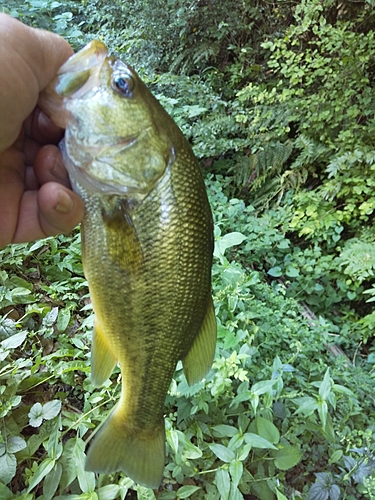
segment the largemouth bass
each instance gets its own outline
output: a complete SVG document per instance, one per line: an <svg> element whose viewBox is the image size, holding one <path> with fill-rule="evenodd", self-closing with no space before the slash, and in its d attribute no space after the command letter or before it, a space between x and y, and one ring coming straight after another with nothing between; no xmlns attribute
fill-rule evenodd
<svg viewBox="0 0 375 500"><path fill-rule="evenodd" d="M120 60L109 56L105 44L94 40L67 61L40 97L39 105L56 124L67 129L61 147L73 188L85 201L86 213L82 226L82 256L85 275L88 281L95 317L91 357L91 375L94 386L103 385L119 361L122 377L122 388L119 402L98 432L88 450L86 470L109 473L121 470L139 484L156 489L162 481L165 458L164 401L178 360L182 360L184 372L190 385L203 378L210 368L215 350L216 323L211 295L211 270L213 247L213 222L203 180L190 146L173 120L153 96L132 68Z"/></svg>

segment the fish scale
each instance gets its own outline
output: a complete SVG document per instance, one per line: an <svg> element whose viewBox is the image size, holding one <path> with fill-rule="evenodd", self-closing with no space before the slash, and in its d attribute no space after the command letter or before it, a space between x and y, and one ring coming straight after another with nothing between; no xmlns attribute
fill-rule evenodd
<svg viewBox="0 0 375 500"><path fill-rule="evenodd" d="M141 485L157 488L162 480L165 456L164 402L178 360L182 360L184 371L189 385L204 377L211 365L215 349L216 323L211 295L211 271L213 247L213 221L201 173L190 146L174 122L148 90L131 67L107 54L107 49L101 42L93 41L64 64L58 74L41 95L39 104L55 123L66 128L65 138L61 147L73 188L84 199L86 212L82 227L82 255L84 271L88 282L95 316L91 357L91 378L95 386L103 385L119 361L122 378L122 389L119 401L94 438L87 453L86 470L109 473L121 470Z"/></svg>

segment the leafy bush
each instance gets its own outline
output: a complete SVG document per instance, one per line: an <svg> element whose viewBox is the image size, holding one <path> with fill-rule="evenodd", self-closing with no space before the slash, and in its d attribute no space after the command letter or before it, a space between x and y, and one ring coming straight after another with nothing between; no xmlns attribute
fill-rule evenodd
<svg viewBox="0 0 375 500"><path fill-rule="evenodd" d="M211 179L208 187L215 213L216 241L213 280L215 304L219 327L217 352L212 370L204 381L189 388L179 365L166 402L167 462L163 487L157 493L138 486L121 474L97 475L83 470L85 444L94 428L101 423L119 395L118 371L102 389L93 388L89 376L89 348L92 313L86 300L87 290L80 263L78 236L52 238L29 245L10 246L1 251L3 279L2 292L4 297L0 333L2 337L0 358L2 437L0 448L1 498L60 498L66 500L82 498L124 498L129 489L136 489L138 498L240 498L250 493L261 499L288 498L299 491L306 498L328 487L318 478L331 477L330 490L352 495L368 490L374 468L371 452L375 438L372 403L371 362L353 366L343 358L333 358L326 347L332 342L329 327L323 320L312 325L304 318L299 304L286 296L286 288L267 285L262 269L243 268L241 250L249 244L247 225L238 222L239 214L256 220L252 211L238 200L228 200L223 193L221 182ZM274 230L268 236L282 248L286 240ZM263 245L254 238L256 249Z"/></svg>

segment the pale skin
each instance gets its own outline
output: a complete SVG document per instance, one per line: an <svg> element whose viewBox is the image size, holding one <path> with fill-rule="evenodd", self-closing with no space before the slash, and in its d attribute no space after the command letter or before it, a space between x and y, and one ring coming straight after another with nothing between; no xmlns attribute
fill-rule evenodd
<svg viewBox="0 0 375 500"><path fill-rule="evenodd" d="M57 145L63 134L62 130L58 128L36 107L40 91L48 84L59 68L73 52L68 43L56 34L28 27L7 15L0 12L0 249L10 243L20 243L71 231L83 219L84 207L82 199L70 189L70 183Z"/></svg>

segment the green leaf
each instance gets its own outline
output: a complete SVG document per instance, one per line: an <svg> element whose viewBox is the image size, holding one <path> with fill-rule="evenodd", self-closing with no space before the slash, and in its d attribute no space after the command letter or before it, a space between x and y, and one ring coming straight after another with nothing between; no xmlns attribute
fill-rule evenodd
<svg viewBox="0 0 375 500"><path fill-rule="evenodd" d="M179 440L182 446L182 454L185 458L190 459L196 459L201 457L202 456L202 452L199 448L189 441L189 440L182 432L178 431L179 435Z"/></svg>
<svg viewBox="0 0 375 500"><path fill-rule="evenodd" d="M69 324L71 317L71 312L69 308L64 308L66 309L61 309L58 314L56 325L59 332L59 333L63 333L67 328Z"/></svg>
<svg viewBox="0 0 375 500"><path fill-rule="evenodd" d="M46 420L50 420L57 416L59 413L61 409L61 401L59 400L55 400L48 402L43 405L42 412L43 418Z"/></svg>
<svg viewBox="0 0 375 500"><path fill-rule="evenodd" d="M283 274L280 266L276 266L268 270L268 274L273 277L279 277Z"/></svg>
<svg viewBox="0 0 375 500"><path fill-rule="evenodd" d="M322 401L318 401L318 412L320 419L321 420L323 429L327 428L326 427L328 411L328 406L325 400L320 400Z"/></svg>
<svg viewBox="0 0 375 500"><path fill-rule="evenodd" d="M332 386L331 377L330 379L329 367L326 371L323 381L321 383L319 390L319 395L323 400L327 400L328 397L331 391Z"/></svg>
<svg viewBox="0 0 375 500"><path fill-rule="evenodd" d="M262 417L257 416L255 420L256 427L259 434L262 437L274 444L278 443L280 439L280 434L276 426L270 421Z"/></svg>
<svg viewBox="0 0 375 500"><path fill-rule="evenodd" d="M329 498L329 492L324 484L319 482L315 482L311 487L309 491L308 498L310 500L328 500Z"/></svg>
<svg viewBox="0 0 375 500"><path fill-rule="evenodd" d="M227 500L229 499L230 487L230 477L228 471L220 468L216 471L215 478L215 482L218 490L220 494L220 500Z"/></svg>
<svg viewBox="0 0 375 500"><path fill-rule="evenodd" d="M224 424L219 424L221 425L217 425L212 428L213 432L214 435L220 437L231 437L238 433L238 429L232 426Z"/></svg>
<svg viewBox="0 0 375 500"><path fill-rule="evenodd" d="M155 500L156 498L154 493L152 489L138 485L137 488L137 499L140 500Z"/></svg>
<svg viewBox="0 0 375 500"><path fill-rule="evenodd" d="M43 325L47 327L51 327L56 321L58 314L58 307L53 307L45 316L43 319Z"/></svg>
<svg viewBox="0 0 375 500"><path fill-rule="evenodd" d="M1 482L0 483L0 498L3 500L11 500L15 497L14 496L10 489L5 486L6 485Z"/></svg>
<svg viewBox="0 0 375 500"><path fill-rule="evenodd" d="M4 455L0 456L0 479L4 484L8 484L12 480L16 473L17 463L16 459L14 454L5 453Z"/></svg>
<svg viewBox="0 0 375 500"><path fill-rule="evenodd" d="M329 462L330 464L337 463L340 461L343 454L343 450L341 449L334 451L330 457Z"/></svg>
<svg viewBox="0 0 375 500"><path fill-rule="evenodd" d="M232 232L226 234L215 242L214 257L220 257L224 255L226 250L231 247L239 245L248 237L239 232Z"/></svg>
<svg viewBox="0 0 375 500"><path fill-rule="evenodd" d="M77 476L77 470L75 464L75 453L76 439L72 438L65 443L62 454L58 462L62 465L62 474L60 482L61 490L66 489L74 480Z"/></svg>
<svg viewBox="0 0 375 500"><path fill-rule="evenodd" d="M22 438L18 436L12 436L8 439L7 444L7 452L10 453L16 453L21 450L25 448L27 446L26 441Z"/></svg>
<svg viewBox="0 0 375 500"><path fill-rule="evenodd" d="M288 266L285 272L285 274L289 277L294 277L294 278L299 276L299 270L296 268L292 266Z"/></svg>
<svg viewBox="0 0 375 500"><path fill-rule="evenodd" d="M84 493L92 493L95 489L95 475L93 472L87 471L84 468L85 459L84 448L84 444L82 440L78 440L74 452L75 464L77 472L77 477L79 485L81 489Z"/></svg>
<svg viewBox="0 0 375 500"><path fill-rule="evenodd" d="M171 446L172 449L175 454L179 453L178 452L179 446L179 441L178 432L174 430L168 430L166 434L167 443Z"/></svg>
<svg viewBox="0 0 375 500"><path fill-rule="evenodd" d="M187 485L180 487L177 491L177 498L180 499L184 499L190 497L191 495L199 490L201 490L201 487L199 486Z"/></svg>
<svg viewBox="0 0 375 500"><path fill-rule="evenodd" d="M278 451L271 453L274 458L276 467L281 470L287 470L295 466L301 459L302 455L299 449L290 445L285 445L282 449L276 450Z"/></svg>
<svg viewBox="0 0 375 500"><path fill-rule="evenodd" d="M255 395L259 396L271 390L274 385L276 384L277 380L278 379L273 379L275 380L266 380L258 382L251 387L251 393L255 394Z"/></svg>
<svg viewBox="0 0 375 500"><path fill-rule="evenodd" d="M277 447L276 447L270 442L257 434L253 433L245 433L244 438L245 436L245 442L249 444L254 448L266 449L270 449L277 450Z"/></svg>
<svg viewBox="0 0 375 500"><path fill-rule="evenodd" d="M56 463L52 470L46 475L43 484L43 500L51 500L53 497L59 486L60 481L62 473L62 467L60 463Z"/></svg>
<svg viewBox="0 0 375 500"><path fill-rule="evenodd" d="M218 458L224 462L229 463L233 460L235 459L235 455L233 451L226 447L220 444L213 444L209 445L209 447Z"/></svg>
<svg viewBox="0 0 375 500"><path fill-rule="evenodd" d="M22 287L17 287L11 290L11 294L12 298L15 297L22 297L31 294L31 292L29 289Z"/></svg>
<svg viewBox="0 0 375 500"><path fill-rule="evenodd" d="M101 500L113 500L117 498L119 494L120 490L120 486L115 484L109 484L98 489L97 493L98 495L98 499Z"/></svg>
<svg viewBox="0 0 375 500"><path fill-rule="evenodd" d="M1 346L5 349L14 349L20 346L25 340L27 335L27 331L22 331L18 333L9 337L1 342Z"/></svg>
<svg viewBox="0 0 375 500"><path fill-rule="evenodd" d="M301 413L305 415L306 416L308 416L314 412L318 407L318 403L316 399L311 397L304 397L306 398L302 398L294 400L293 401L300 405L299 406L295 412L296 415Z"/></svg>
<svg viewBox="0 0 375 500"><path fill-rule="evenodd" d="M243 472L243 464L241 460L235 460L230 463L229 470L230 475L232 479L232 488L237 488L238 485L241 479Z"/></svg>
<svg viewBox="0 0 375 500"><path fill-rule="evenodd" d="M50 458L46 458L38 467L33 475L30 479L29 481L29 485L27 491L28 493L41 482L46 475L52 470L55 465L55 460Z"/></svg>
<svg viewBox="0 0 375 500"><path fill-rule="evenodd" d="M43 418L43 409L42 405L38 402L32 406L28 415L29 417L29 424L33 427L38 427L42 424Z"/></svg>
<svg viewBox="0 0 375 500"><path fill-rule="evenodd" d="M277 500L288 500L287 497L276 488L276 494Z"/></svg>
<svg viewBox="0 0 375 500"><path fill-rule="evenodd" d="M245 461L247 458L252 447L252 445L250 444L245 444L238 453L238 459L242 461Z"/></svg>

